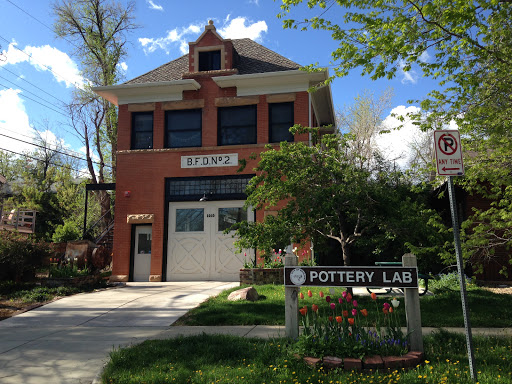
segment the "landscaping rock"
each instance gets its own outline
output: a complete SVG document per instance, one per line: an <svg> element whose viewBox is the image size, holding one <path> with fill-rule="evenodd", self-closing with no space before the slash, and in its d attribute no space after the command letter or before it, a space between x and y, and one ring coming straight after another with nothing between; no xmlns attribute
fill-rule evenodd
<svg viewBox="0 0 512 384"><path fill-rule="evenodd" d="M329 356L324 356L322 360L324 368L327 369L334 369L341 368L343 365L343 360L340 358Z"/></svg>
<svg viewBox="0 0 512 384"><path fill-rule="evenodd" d="M320 364L321 360L321 359L313 357L304 357L303 360L307 365L314 368L318 366Z"/></svg>
<svg viewBox="0 0 512 384"><path fill-rule="evenodd" d="M368 369L375 370L380 369L384 367L384 363L382 358L379 354L374 356L369 356L364 358L363 363L364 369Z"/></svg>
<svg viewBox="0 0 512 384"><path fill-rule="evenodd" d="M407 355L402 356L404 359L404 368L414 368L418 365L420 365L423 361L423 353L421 352L416 351L412 351L405 354Z"/></svg>
<svg viewBox="0 0 512 384"><path fill-rule="evenodd" d="M351 358L344 358L343 360L344 366L344 370L350 371L354 370L358 371L362 370L362 363L361 359Z"/></svg>
<svg viewBox="0 0 512 384"><path fill-rule="evenodd" d="M386 368L393 369L400 368L404 367L404 358L401 356L385 356L381 359L383 359L385 369Z"/></svg>
<svg viewBox="0 0 512 384"><path fill-rule="evenodd" d="M252 287L248 287L232 292L228 297L228 301L236 301L241 300L256 301L260 298L256 290Z"/></svg>

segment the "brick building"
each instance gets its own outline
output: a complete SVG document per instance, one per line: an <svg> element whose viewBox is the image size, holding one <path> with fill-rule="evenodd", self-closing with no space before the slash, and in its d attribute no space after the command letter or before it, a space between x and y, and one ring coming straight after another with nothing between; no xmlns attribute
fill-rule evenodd
<svg viewBox="0 0 512 384"><path fill-rule="evenodd" d="M236 280L246 252L249 259L254 257L254 250L236 253L233 247L233 237L222 232L238 220L262 220L265 213L244 208L246 184L254 174L252 170L256 165L256 160L248 160L251 154L263 151L266 144L284 141L309 141L307 134L292 136L288 130L292 125L319 126L334 124L334 112L330 88L325 86L310 94L306 90L328 78L327 71L312 73L299 70L299 65L249 39L222 39L211 21L196 41L189 44L189 53L121 85L94 88L96 93L119 106L118 143L113 274L112 279L119 281L168 281L201 279ZM237 172L241 158L249 162L244 172Z"/></svg>

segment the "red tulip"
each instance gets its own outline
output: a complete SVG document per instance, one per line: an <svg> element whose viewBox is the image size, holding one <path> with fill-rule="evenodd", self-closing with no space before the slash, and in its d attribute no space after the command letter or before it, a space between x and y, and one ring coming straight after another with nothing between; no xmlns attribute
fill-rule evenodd
<svg viewBox="0 0 512 384"><path fill-rule="evenodd" d="M348 310L343 310L342 314L344 318L345 317L348 317Z"/></svg>
<svg viewBox="0 0 512 384"><path fill-rule="evenodd" d="M338 323L342 323L343 318L341 317L343 316L336 316L336 320Z"/></svg>
<svg viewBox="0 0 512 384"><path fill-rule="evenodd" d="M372 292L371 295L372 300L376 300L377 298L377 296L375 292Z"/></svg>
<svg viewBox="0 0 512 384"><path fill-rule="evenodd" d="M309 297L312 297L312 293L311 290L307 290L309 291L307 293Z"/></svg>
<svg viewBox="0 0 512 384"><path fill-rule="evenodd" d="M333 316L329 316L328 318L330 323L331 322L333 321Z"/></svg>
<svg viewBox="0 0 512 384"><path fill-rule="evenodd" d="M306 316L307 312L307 308L300 308L299 311L301 314L301 315Z"/></svg>
<svg viewBox="0 0 512 384"><path fill-rule="evenodd" d="M367 309L364 309L360 310L361 314L365 317L369 316L368 315L368 313Z"/></svg>
<svg viewBox="0 0 512 384"><path fill-rule="evenodd" d="M301 291L299 297L301 298L299 299L304 299L304 295Z"/></svg>
<svg viewBox="0 0 512 384"><path fill-rule="evenodd" d="M331 300L331 297L330 296L326 296L326 301L328 304Z"/></svg>
<svg viewBox="0 0 512 384"><path fill-rule="evenodd" d="M349 293L348 292L346 299L349 304L352 300L352 295Z"/></svg>
<svg viewBox="0 0 512 384"><path fill-rule="evenodd" d="M317 312L318 310L318 305L314 304L313 303L312 308L313 312Z"/></svg>
<svg viewBox="0 0 512 384"><path fill-rule="evenodd" d="M354 318L348 318L348 321L350 325L354 325L354 321L355 322Z"/></svg>
<svg viewBox="0 0 512 384"><path fill-rule="evenodd" d="M321 291L320 290L319 295L322 299L324 296L324 295L323 291Z"/></svg>

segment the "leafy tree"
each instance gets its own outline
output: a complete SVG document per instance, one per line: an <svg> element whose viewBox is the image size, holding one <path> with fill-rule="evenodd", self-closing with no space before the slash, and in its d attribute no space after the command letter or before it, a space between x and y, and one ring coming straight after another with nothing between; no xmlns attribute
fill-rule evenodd
<svg viewBox="0 0 512 384"><path fill-rule="evenodd" d="M247 203L256 209L273 210L279 206L276 216L268 215L263 222L243 223L237 227L238 243L239 248L257 248L269 252L277 244L298 243L307 239L313 239L316 245L322 244L322 240L331 239L339 244L340 254L345 266L364 263L362 248L381 257L390 250L390 242L400 243L401 256L406 241L413 242L424 235L419 224L421 220L426 221L431 213L418 201L411 201L415 198L403 176L382 166L374 168L373 172L358 166L349 152L351 135L328 135L318 136L318 130L294 126L292 132L311 132L314 139L313 146L300 142L293 143L281 142L279 150L268 145L268 150L263 153L256 169L257 175L250 182L247 189ZM388 260L397 256L387 253ZM360 252L353 253L355 246Z"/></svg>
<svg viewBox="0 0 512 384"><path fill-rule="evenodd" d="M80 59L82 75L87 79L86 84L75 92L74 100L69 106L72 122L72 126L82 139L85 146L87 164L92 183L97 184L115 180L117 143L117 111L114 105L93 93L90 87L115 85L122 76L120 65L127 53L126 48L128 33L138 27L133 23L134 18L135 2L128 2L126 6L117 1L97 0L59 0L52 7L57 19L54 25L55 33L59 36L72 41L76 49L74 53ZM104 190L95 194L102 207L102 213L106 225L110 220L109 212L111 201L109 194ZM96 155L99 159L99 166L95 167L93 159Z"/></svg>
<svg viewBox="0 0 512 384"><path fill-rule="evenodd" d="M340 132L350 133L351 137L349 150L354 160L357 159L358 167L370 169L376 156L380 153L377 144L379 134L385 132L387 127L383 127L383 115L386 110L391 107L391 102L393 95L392 89L388 89L376 97L373 92L369 90L365 90L358 95L352 105L346 106L337 112L337 127Z"/></svg>
<svg viewBox="0 0 512 384"><path fill-rule="evenodd" d="M335 65L334 76L344 76L356 69L373 79L395 77L399 71L421 70L424 75L438 81L439 86L421 101L422 115L417 114L418 124L426 130L439 124L444 127L454 121L462 132L464 150L472 155L465 158L466 176L459 181L466 191L479 194L489 199L491 207L475 209L473 215L462 225L466 230L465 254L477 260L492 256L496 245L512 246L512 179L510 154L512 150L512 77L510 73L512 62L512 3L508 1L494 1L488 0L451 2L447 0L423 0L383 1L379 2L360 0L309 0L306 5L312 10L318 11L319 15L299 21L287 18L294 7L302 4L303 0L282 0L282 13L278 16L284 19L284 28L323 29L331 32L333 38L340 44L331 54ZM341 17L327 17L335 10L341 12Z"/></svg>

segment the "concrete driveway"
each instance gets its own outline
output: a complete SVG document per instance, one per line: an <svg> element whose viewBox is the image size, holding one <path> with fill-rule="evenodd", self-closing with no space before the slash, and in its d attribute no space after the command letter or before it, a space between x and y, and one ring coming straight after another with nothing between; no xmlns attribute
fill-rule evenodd
<svg viewBox="0 0 512 384"><path fill-rule="evenodd" d="M118 347L138 343L168 330L170 325L189 310L208 298L239 283L209 282L128 283L126 287L106 290L67 297L33 310L0 322L0 384L36 384L49 383L54 384L83 383L91 383L108 358L109 352Z"/></svg>

